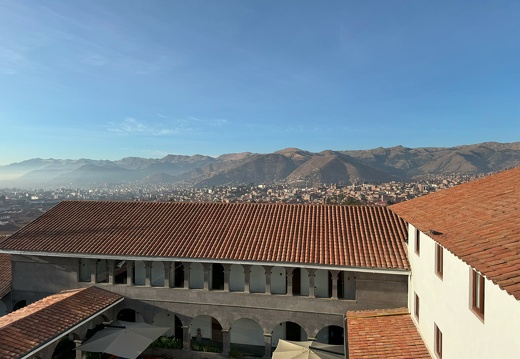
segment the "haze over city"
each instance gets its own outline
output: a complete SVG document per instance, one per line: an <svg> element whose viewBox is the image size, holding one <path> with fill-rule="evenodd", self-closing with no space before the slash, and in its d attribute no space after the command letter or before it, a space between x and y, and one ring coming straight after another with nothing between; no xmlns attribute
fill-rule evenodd
<svg viewBox="0 0 520 359"><path fill-rule="evenodd" d="M264 153L295 146L309 151L363 149L401 145L410 147L451 146L489 141L516 142L520 131L519 76L518 67L520 32L518 25L520 3L507 1L488 3L462 2L326 2L160 1L156 2L124 1L71 3L66 1L5 1L0 12L0 122L2 133L0 166L33 158L85 158L114 160L130 156L158 158L170 153L215 155L247 151Z"/></svg>

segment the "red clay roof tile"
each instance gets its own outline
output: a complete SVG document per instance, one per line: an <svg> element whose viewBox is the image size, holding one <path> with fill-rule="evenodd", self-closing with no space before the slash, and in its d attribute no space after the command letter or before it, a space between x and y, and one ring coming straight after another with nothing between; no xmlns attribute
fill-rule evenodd
<svg viewBox="0 0 520 359"><path fill-rule="evenodd" d="M385 358L418 359L425 358L432 359L416 328L413 323L407 308L397 308L393 309L362 311L353 311L347 312L346 327L347 325L348 359L373 358Z"/></svg>
<svg viewBox="0 0 520 359"><path fill-rule="evenodd" d="M391 206L391 210L401 216L420 230L428 235L466 263L477 270L519 300L520 298L520 166L500 173L408 201ZM430 229L443 233L438 235L430 234Z"/></svg>
<svg viewBox="0 0 520 359"><path fill-rule="evenodd" d="M367 206L302 205L282 204L222 203L167 203L133 202L66 201L59 204L0 244L0 250L11 251L45 252L150 257L161 257L320 264L325 265L409 270L404 242L406 238L406 223L385 207Z"/></svg>
<svg viewBox="0 0 520 359"><path fill-rule="evenodd" d="M11 258L9 254L0 254L0 299L11 291L12 279ZM6 240L8 236L0 236L0 244L4 240Z"/></svg>
<svg viewBox="0 0 520 359"><path fill-rule="evenodd" d="M102 311L123 298L119 295L97 287L88 288L61 292L47 297L26 307L20 309L0 318L0 357L4 359L18 358L63 335L67 330Z"/></svg>

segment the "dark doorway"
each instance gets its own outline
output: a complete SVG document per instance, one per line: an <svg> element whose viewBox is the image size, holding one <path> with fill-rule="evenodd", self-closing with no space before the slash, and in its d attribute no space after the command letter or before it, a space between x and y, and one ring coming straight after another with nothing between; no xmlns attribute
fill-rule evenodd
<svg viewBox="0 0 520 359"><path fill-rule="evenodd" d="M127 262L124 260L116 260L114 263L114 283L117 284L127 284Z"/></svg>
<svg viewBox="0 0 520 359"><path fill-rule="evenodd" d="M301 272L300 268L294 268L292 274L292 287L293 295L297 296L301 295Z"/></svg>
<svg viewBox="0 0 520 359"><path fill-rule="evenodd" d="M13 307L13 311L15 311L24 307L27 305L26 300L21 300L17 302Z"/></svg>
<svg viewBox="0 0 520 359"><path fill-rule="evenodd" d="M332 325L334 326L328 326L328 335L329 343L327 344L338 345L343 345L344 343L344 332L342 327Z"/></svg>
<svg viewBox="0 0 520 359"><path fill-rule="evenodd" d="M344 272L339 272L338 276L337 287L338 298L343 299L344 297Z"/></svg>
<svg viewBox="0 0 520 359"><path fill-rule="evenodd" d="M178 262L174 262L174 287L177 288L183 288L184 286L184 266L182 263Z"/></svg>
<svg viewBox="0 0 520 359"><path fill-rule="evenodd" d="M123 309L118 313L117 318L119 320L130 322L135 322L136 320L136 314L135 310L129 309Z"/></svg>
<svg viewBox="0 0 520 359"><path fill-rule="evenodd" d="M222 326L220 324L215 318L212 318L212 340L218 342L222 342L223 340Z"/></svg>
<svg viewBox="0 0 520 359"><path fill-rule="evenodd" d="M217 264L212 264L212 289L215 290L223 290L224 288L224 269L222 264L216 263Z"/></svg>
<svg viewBox="0 0 520 359"><path fill-rule="evenodd" d="M293 341L301 341L301 327L297 323L291 322L286 322L286 331L285 336L286 340Z"/></svg>
<svg viewBox="0 0 520 359"><path fill-rule="evenodd" d="M328 272L328 297L331 298L332 298L332 274L329 270Z"/></svg>
<svg viewBox="0 0 520 359"><path fill-rule="evenodd" d="M175 315L174 333L174 337L180 341L182 344L183 340L183 326L181 320L176 316Z"/></svg>

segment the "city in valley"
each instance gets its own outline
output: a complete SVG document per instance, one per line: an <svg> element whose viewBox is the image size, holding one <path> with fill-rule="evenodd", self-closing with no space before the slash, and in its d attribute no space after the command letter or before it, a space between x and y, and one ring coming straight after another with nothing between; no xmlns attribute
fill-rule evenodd
<svg viewBox="0 0 520 359"><path fill-rule="evenodd" d="M451 174L447 175L433 175L411 182L393 182L376 184L364 183L357 183L345 186L339 186L335 184L324 184L319 187L299 187L286 185L258 184L235 186L222 186L207 188L199 188L168 185L144 185L140 183L77 188L36 189L6 188L0 189L0 235L13 233L63 200L141 201L176 202L217 202L296 203L305 204L320 203L344 205L375 205L384 206L404 201L479 178L486 175L480 174Z"/></svg>

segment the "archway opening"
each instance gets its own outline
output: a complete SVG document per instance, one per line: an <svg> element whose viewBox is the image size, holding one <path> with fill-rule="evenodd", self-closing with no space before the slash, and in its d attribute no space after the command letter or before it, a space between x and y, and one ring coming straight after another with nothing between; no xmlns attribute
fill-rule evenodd
<svg viewBox="0 0 520 359"><path fill-rule="evenodd" d="M298 324L290 321L285 321L287 322L282 322L275 326L272 332L272 346L275 347L277 346L280 339L292 341L306 341L308 338L307 332Z"/></svg>
<svg viewBox="0 0 520 359"><path fill-rule="evenodd" d="M190 336L192 349L196 351L215 352L222 352L223 348L223 339L222 326L214 317L206 315L200 315L193 319L190 325Z"/></svg>
<svg viewBox="0 0 520 359"><path fill-rule="evenodd" d="M161 327L166 327L170 329L165 333L158 339L164 347L168 348L177 349L182 348L183 338L183 334L182 323L180 319L174 313L167 311L163 311L156 314L153 320L153 325Z"/></svg>
<svg viewBox="0 0 520 359"><path fill-rule="evenodd" d="M114 261L114 283L117 284L127 284L127 270L128 266L126 260L118 260Z"/></svg>
<svg viewBox="0 0 520 359"><path fill-rule="evenodd" d="M60 339L59 343L57 345L54 350L52 355L52 359L75 359L76 357L76 351L74 350L76 346L73 340L70 339L68 335Z"/></svg>
<svg viewBox="0 0 520 359"><path fill-rule="evenodd" d="M130 322L144 322L144 319L141 314L132 309L128 308L127 308L120 310L117 316L117 320L125 321Z"/></svg>
<svg viewBox="0 0 520 359"><path fill-rule="evenodd" d="M254 320L247 318L242 318L233 322L230 331L230 347L231 351L234 355L243 356L263 357L265 351L264 336L264 332L261 326Z"/></svg>
<svg viewBox="0 0 520 359"><path fill-rule="evenodd" d="M317 333L316 337L316 341L327 344L338 345L344 345L344 331L342 327L334 325L330 325L332 326L327 326L323 328Z"/></svg>
<svg viewBox="0 0 520 359"><path fill-rule="evenodd" d="M223 290L224 288L224 268L222 264L218 263L213 263L211 267L211 289L214 290Z"/></svg>
<svg viewBox="0 0 520 359"><path fill-rule="evenodd" d="M185 280L184 273L184 265L180 262L174 262L173 269L174 267L174 273L173 278L174 276L174 281L173 286L176 288L183 288L184 286L184 278Z"/></svg>
<svg viewBox="0 0 520 359"><path fill-rule="evenodd" d="M26 300L21 300L15 303L17 304L14 305L12 310L15 311L22 308L26 306L27 304Z"/></svg>

